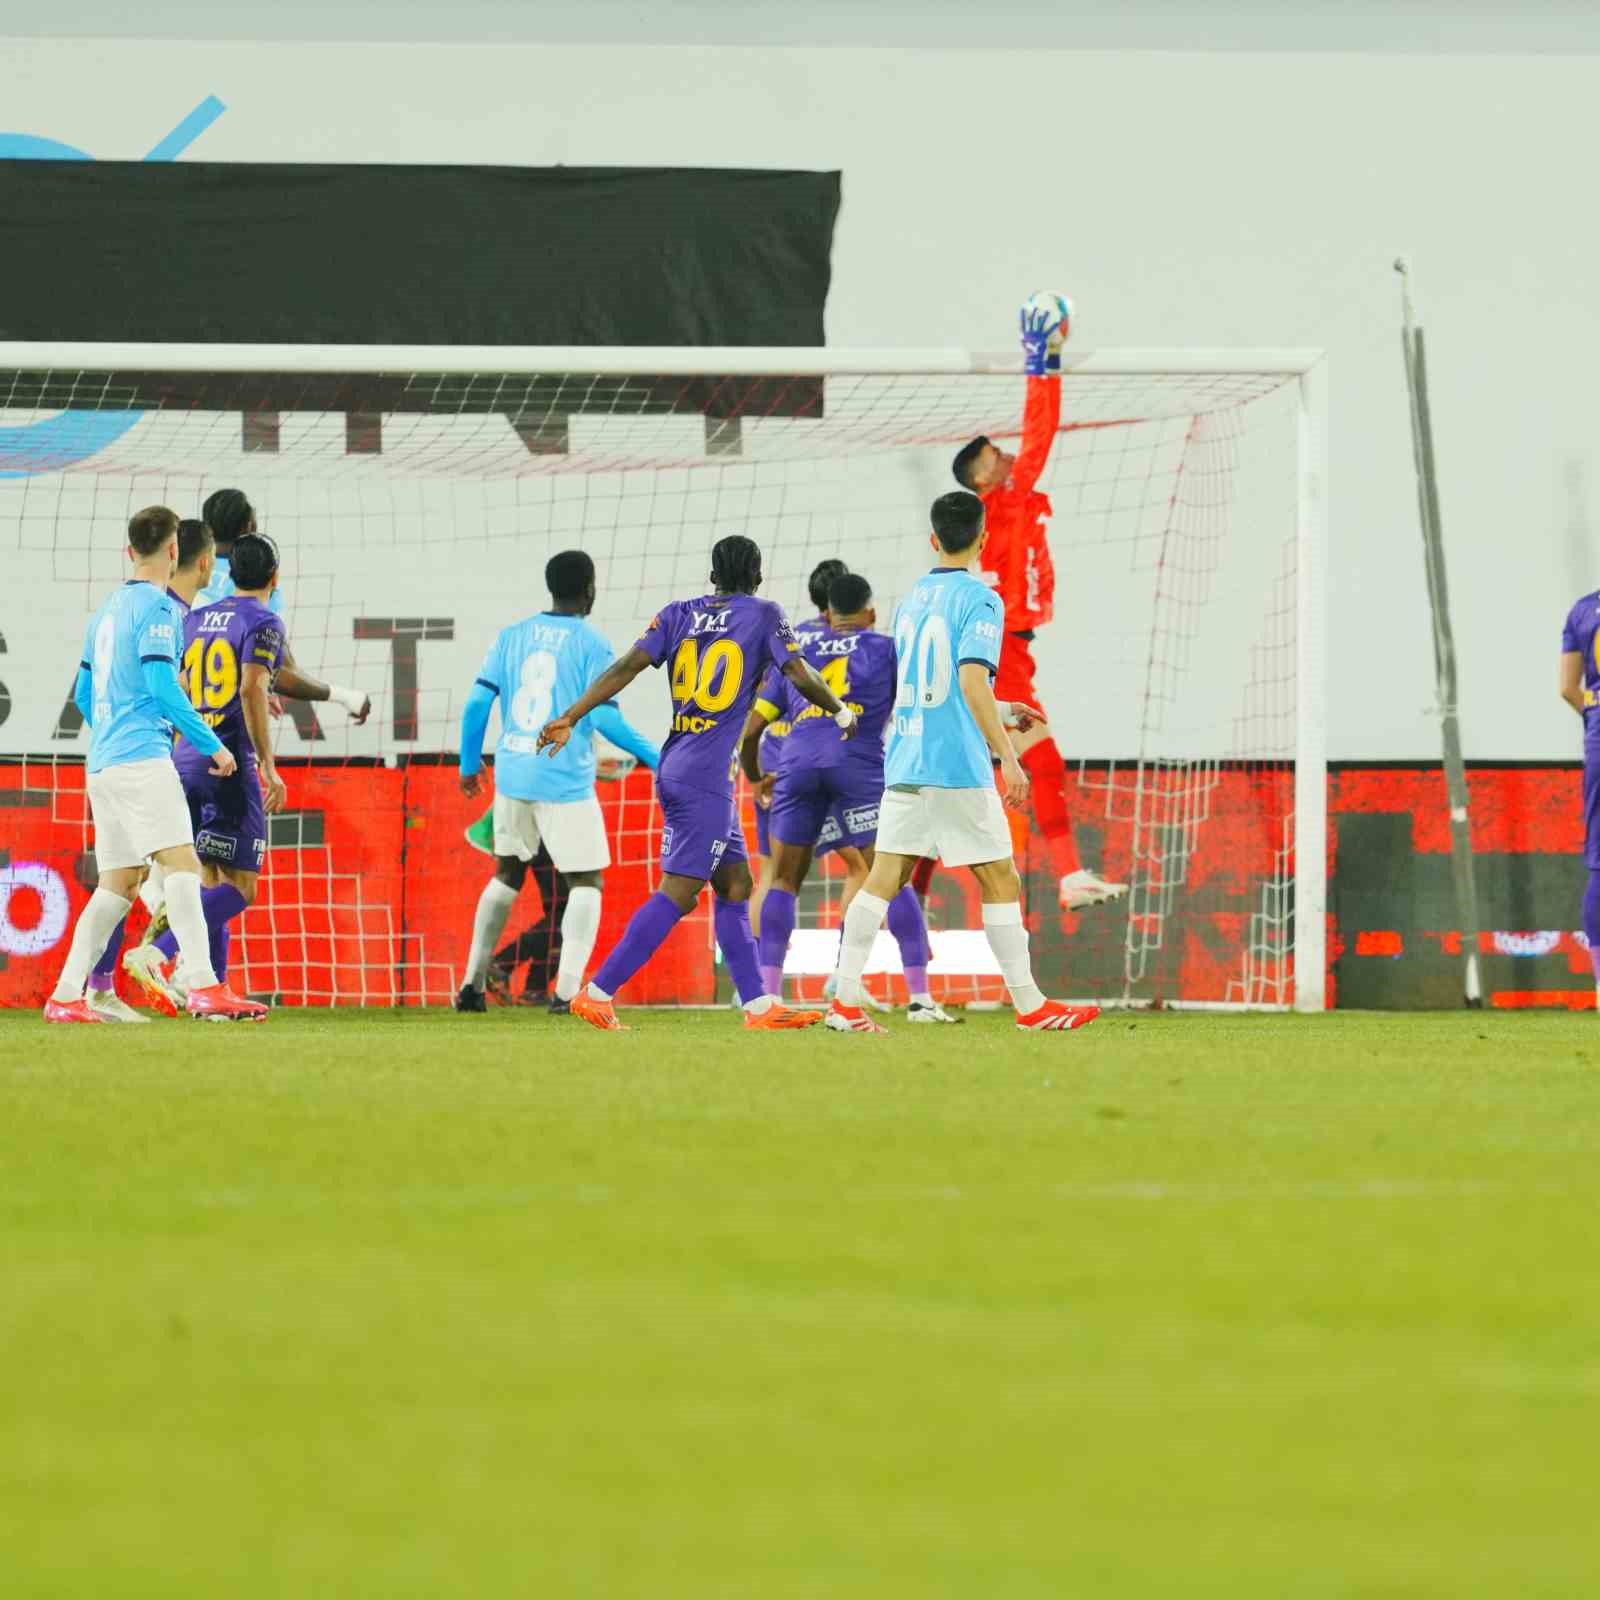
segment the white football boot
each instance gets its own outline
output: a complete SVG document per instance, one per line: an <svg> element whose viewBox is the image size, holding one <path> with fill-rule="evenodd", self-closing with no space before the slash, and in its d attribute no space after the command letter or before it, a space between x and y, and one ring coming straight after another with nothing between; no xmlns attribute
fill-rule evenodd
<svg viewBox="0 0 1600 1600"><path fill-rule="evenodd" d="M129 1006L112 990L99 990L91 988L86 991L85 999L89 1007L103 1022L116 1023L148 1024L151 1019L139 1013Z"/></svg>
<svg viewBox="0 0 1600 1600"><path fill-rule="evenodd" d="M935 1024L951 1024L958 1025L964 1023L965 1018L949 1014L936 1002L929 1003L913 1001L907 1008L906 1019L909 1023L926 1025Z"/></svg>
<svg viewBox="0 0 1600 1600"><path fill-rule="evenodd" d="M1128 893L1128 884L1109 881L1086 868L1062 876L1059 883L1059 901L1063 910L1076 911L1119 899Z"/></svg>

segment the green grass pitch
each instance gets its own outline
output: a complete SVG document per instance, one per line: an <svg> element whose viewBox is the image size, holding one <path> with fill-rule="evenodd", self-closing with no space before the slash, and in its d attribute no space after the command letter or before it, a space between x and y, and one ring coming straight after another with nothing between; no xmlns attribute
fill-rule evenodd
<svg viewBox="0 0 1600 1600"><path fill-rule="evenodd" d="M1600 1451L1600 1036L1592 1016L1111 1016L1079 1036L1021 1036L1000 1016L888 1037L742 1036L730 1013L650 1013L624 1038L533 1014L278 1013L264 1028L47 1029L36 1017L0 1014L0 1593L31 1597L869 1597L1562 1600L1600 1593L1594 1483Z"/></svg>

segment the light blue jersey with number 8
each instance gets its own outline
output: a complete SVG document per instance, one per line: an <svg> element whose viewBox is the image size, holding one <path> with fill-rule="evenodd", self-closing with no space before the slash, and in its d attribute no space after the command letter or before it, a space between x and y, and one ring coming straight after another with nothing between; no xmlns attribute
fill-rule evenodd
<svg viewBox="0 0 1600 1600"><path fill-rule="evenodd" d="M959 669L966 662L980 662L994 675L999 663L1004 613L999 595L965 568L936 568L917 583L896 610L894 626L898 689L886 754L885 781L887 787L993 788L991 753L960 688Z"/></svg>
<svg viewBox="0 0 1600 1600"><path fill-rule="evenodd" d="M578 616L546 612L504 629L489 650L477 682L500 697L502 732L496 748L495 787L508 797L530 801L568 803L588 797L594 790L596 768L592 724L587 718L576 726L566 746L554 757L538 755L537 735L553 716L578 698L613 661L612 648L596 628Z"/></svg>

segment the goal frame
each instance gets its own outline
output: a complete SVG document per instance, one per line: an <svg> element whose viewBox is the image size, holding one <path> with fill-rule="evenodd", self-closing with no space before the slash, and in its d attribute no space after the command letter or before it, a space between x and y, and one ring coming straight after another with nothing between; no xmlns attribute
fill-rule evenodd
<svg viewBox="0 0 1600 1600"><path fill-rule="evenodd" d="M954 348L866 349L759 347L570 347L96 343L0 341L0 370L76 372L81 375L168 371L205 373L516 375L575 372L624 377L669 374L763 377L1022 375L1016 352L983 353ZM1294 1011L1317 1012L1327 1008L1327 686L1326 628L1328 532L1327 475L1327 362L1318 349L1154 349L1065 351L1062 364L1066 376L1275 375L1296 380L1298 395L1296 482L1296 686L1294 934L1295 966Z"/></svg>

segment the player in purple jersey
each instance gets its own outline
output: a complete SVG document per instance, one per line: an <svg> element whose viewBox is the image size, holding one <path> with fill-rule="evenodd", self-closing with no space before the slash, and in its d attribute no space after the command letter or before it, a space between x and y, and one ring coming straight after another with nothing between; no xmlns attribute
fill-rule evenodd
<svg viewBox="0 0 1600 1600"><path fill-rule="evenodd" d="M1560 695L1584 721L1583 801L1585 825L1585 864L1588 875L1582 907L1583 924L1598 987L1600 983L1600 653L1600 594L1590 593L1580 598L1571 608L1564 624L1560 670Z"/></svg>
<svg viewBox="0 0 1600 1600"><path fill-rule="evenodd" d="M235 758L237 770L224 779L212 774L200 752L183 740L173 752L188 804L205 886L202 896L213 968L227 973L232 923L256 898L267 844L267 815L284 808L287 790L277 771L271 743L268 695L286 651L283 623L266 603L278 578L279 557L274 543L261 534L245 534L232 545L233 594L190 611L185 623L184 668L189 700ZM162 964L176 956L175 942L169 930L155 939L147 954L129 953L128 968L152 992L148 970L158 953Z"/></svg>
<svg viewBox="0 0 1600 1600"><path fill-rule="evenodd" d="M773 882L773 864L770 831L770 794L758 792L755 805L756 847L752 862L755 883L750 902L752 928L759 940L761 908ZM848 572L848 566L839 558L827 558L816 565L808 579L808 593L816 614L815 622L807 626L825 625L829 587L834 579ZM775 773L781 768L782 742L789 730L787 722L773 721L767 725L761 741L760 755L763 771ZM828 829L829 837L824 845L820 840L816 854L820 856L837 847L842 834L836 822ZM776 680L771 671L763 685L763 696ZM795 630L803 648L806 626Z"/></svg>
<svg viewBox="0 0 1600 1600"><path fill-rule="evenodd" d="M777 664L807 699L848 729L856 719L805 661L781 606L754 596L762 581L761 550L748 537L728 536L712 548L711 595L665 606L628 653L604 671L577 701L540 731L539 747L562 748L579 720L620 693L643 669L668 664L673 717L656 778L664 819L661 884L634 916L592 982L571 1001L572 1014L608 1032L622 1029L611 1004L617 991L650 959L710 881L715 895L715 932L746 1015L745 1027L762 1030L810 1026L821 1013L789 1010L765 992L748 914L751 875L734 799L736 749L748 713L768 664Z"/></svg>
<svg viewBox="0 0 1600 1600"><path fill-rule="evenodd" d="M847 573L832 580L827 628L802 635L804 657L858 717L857 736L848 741L786 684L778 688L770 677L747 722L740 754L747 776L762 794L770 794L775 868L760 938L763 977L771 993L781 993L782 970L796 920L798 895L827 822L837 817L843 834L841 854L848 849L862 864L862 882L872 862L884 782L884 732L897 690L895 641L876 631L871 585L860 575ZM887 923L899 946L910 997L908 1020L917 1023L958 1023L932 998L927 974L931 951L924 912L915 891L908 884L890 902ZM761 768L760 741L763 725L783 715L791 726L781 771L775 774ZM862 883L846 884L845 912Z"/></svg>

